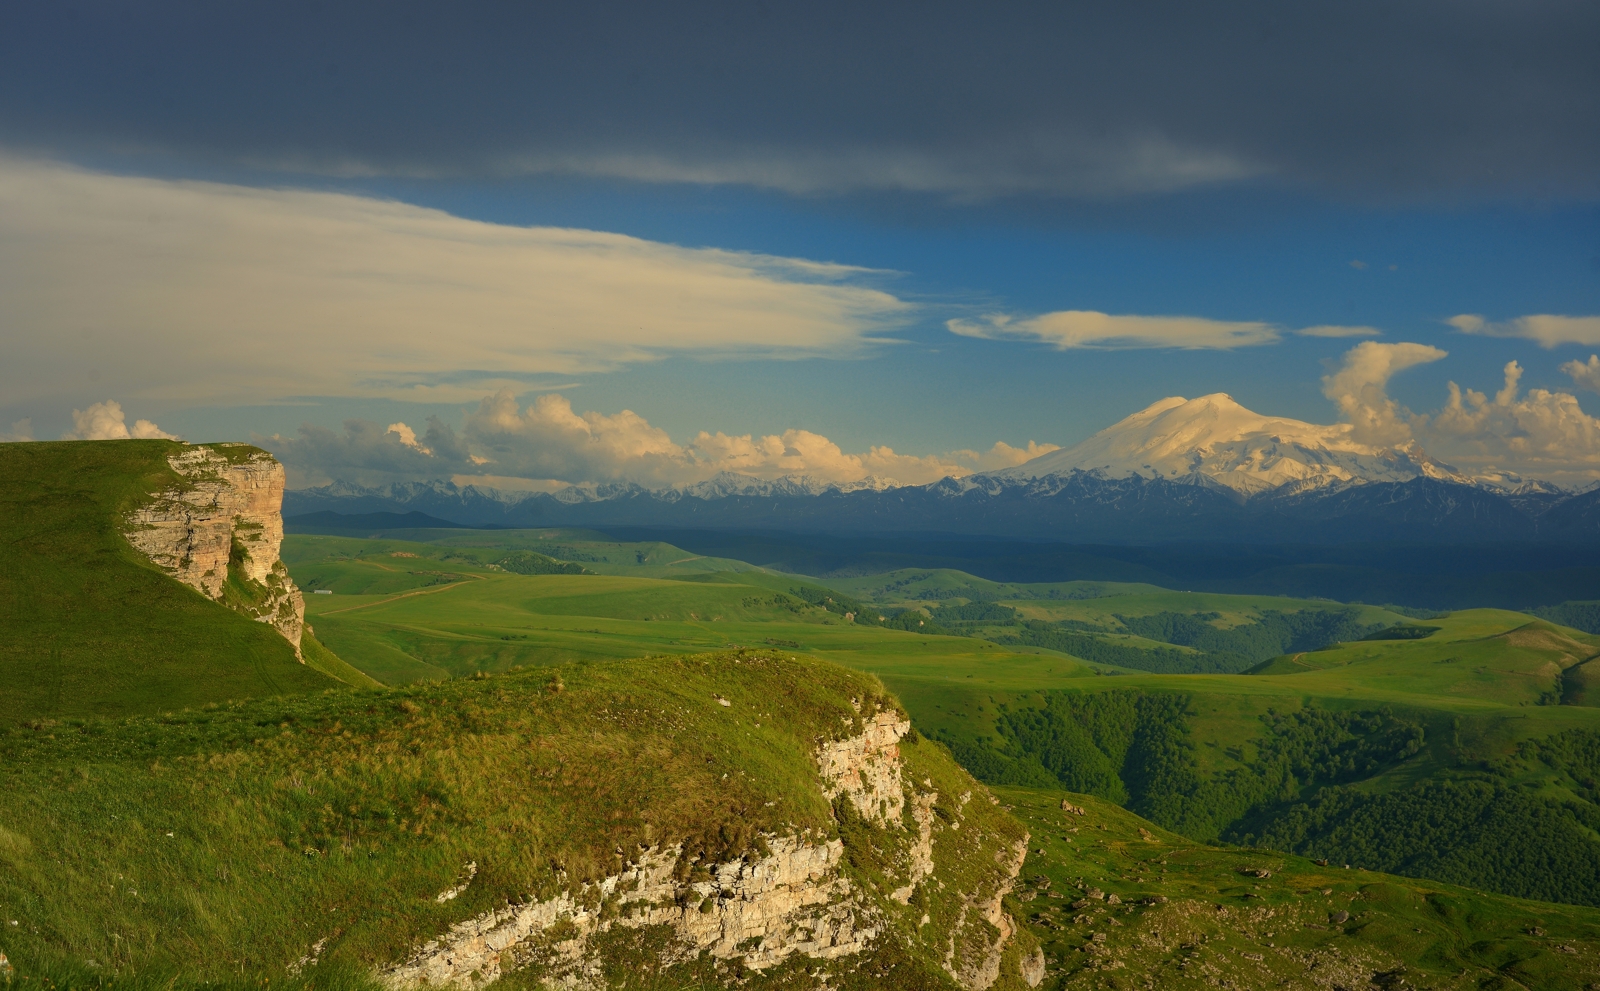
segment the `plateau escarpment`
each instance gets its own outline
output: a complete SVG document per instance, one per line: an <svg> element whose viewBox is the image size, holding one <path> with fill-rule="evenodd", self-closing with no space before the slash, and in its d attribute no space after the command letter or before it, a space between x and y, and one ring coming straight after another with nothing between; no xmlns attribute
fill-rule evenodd
<svg viewBox="0 0 1600 991"><path fill-rule="evenodd" d="M283 537L281 510L285 485L284 467L267 453L238 444L213 447L186 447L170 455L167 461L183 481L129 514L127 536L129 542L174 577L210 598L277 629L293 646L299 657L304 626L304 601L278 556Z"/></svg>
<svg viewBox="0 0 1600 991"><path fill-rule="evenodd" d="M303 625L301 599L278 560L283 470L262 451L242 444L199 448L164 439L0 443L0 709L0 726L25 721L174 711L235 699L320 691L339 684L369 681L318 646Z"/></svg>
<svg viewBox="0 0 1600 991"><path fill-rule="evenodd" d="M918 784L910 780L898 746L910 729L909 719L891 708L861 718L859 731L821 745L816 756L822 794L835 805L835 827L855 825L854 844L871 850L884 880L904 883L885 897L877 879L861 871L843 837L819 830L764 835L739 858L710 862L681 844L640 844L628 857L624 869L600 879L567 886L551 897L496 909L457 924L405 961L381 971L390 987L480 987L517 968L536 972L545 986L605 986L605 964L593 945L607 933L652 930L669 935L655 962L666 967L708 956L719 969L734 963L740 972L764 972L792 958L829 962L871 955L884 942L916 943L930 929L944 941L940 960L947 975L969 991L988 989L1000 978L1006 951L1014 946L1017 928L1001 901L1012 889L1026 851L1027 834L999 846L978 870L953 887L937 876L936 851L948 861L962 858L959 832L973 791L966 789L939 822L931 777ZM1032 988L1043 978L1042 955L1032 946L1020 956L1013 975ZM925 909L932 900L955 907L953 919L941 911L938 924ZM968 831L969 846L985 847L981 828ZM907 912L920 888L918 909Z"/></svg>
<svg viewBox="0 0 1600 991"><path fill-rule="evenodd" d="M0 733L0 761L15 785L0 792L0 901L22 924L0 938L23 973L36 974L50 961L118 960L119 972L177 974L194 983L245 974L315 981L345 973L391 988L572 988L923 989L1024 991L1042 976L1037 941L1006 909L1029 834L939 746L913 732L903 711L872 678L804 658L738 651L549 667L358 694L339 692L238 702L141 719L91 720L80 734ZM70 789L45 789L70 768L82 768ZM100 879L119 881L109 899Z"/></svg>

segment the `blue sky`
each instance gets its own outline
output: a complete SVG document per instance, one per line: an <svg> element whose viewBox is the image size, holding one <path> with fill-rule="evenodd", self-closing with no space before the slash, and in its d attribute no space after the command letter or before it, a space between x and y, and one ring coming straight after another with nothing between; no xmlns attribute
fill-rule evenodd
<svg viewBox="0 0 1600 991"><path fill-rule="evenodd" d="M292 440L304 425L338 433L349 418L422 430L430 416L467 437L480 399L504 388L523 406L547 393L606 418L629 409L680 447L701 431L758 437L808 430L853 453L881 446L921 457L1030 441L1068 445L1161 397L1224 391L1259 412L1329 423L1336 414L1322 381L1359 341L1428 343L1449 353L1379 383L1404 408L1425 414L1445 404L1449 381L1493 395L1514 359L1521 389L1568 393L1592 413L1600 399L1570 367L1600 348L1600 322L1571 324L1556 343L1460 331L1445 320L1477 313L1502 335L1531 333L1517 317L1600 315L1600 142L1595 138L1597 17L1581 5L1381 5L1286 15L1265 4L1197 25L1175 4L1168 20L1019 6L1002 20L935 7L910 28L890 4L858 18L844 5L652 24L660 14L552 6L545 16L496 25L493 6L464 5L452 19L426 7L298 9L272 19L175 3L125 9L90 3L26 15L0 50L0 184L19 204L49 201L5 230L13 280L0 313L12 356L0 386L0 427L41 439L84 429L72 416L107 401L193 441L279 434ZM395 222L350 199L404 203L496 227L566 228L631 236L650 248L605 247L653 267L595 281L593 314L565 298L526 346L515 336L545 314L536 289L480 312L474 300L522 288L519 276L452 286L411 339L383 328L419 306L417 236L366 283L312 281L297 265L343 266ZM947 322L1008 313L1015 322L1065 310L1268 325L1277 343L1241 347L1093 346L957 336ZM747 254L692 310L633 336L604 329L660 304L645 294L625 316L606 308L619 286L701 278L718 251ZM473 240L472 280L500 263L492 227L425 237ZM281 326L300 324L282 368L253 374ZM342 445L307 460L308 478L340 477ZM1320 325L1376 328L1377 337L1300 337L1292 331ZM339 198L261 200L239 213L246 191L339 193ZM516 263L561 269L546 244ZM759 300L727 297L751 279L769 280ZM375 296L383 281L407 283L405 303ZM424 370L426 396L392 384ZM629 471L578 458L572 473ZM1506 462L1505 437L1472 439ZM1568 460L1600 462L1582 437ZM315 313L295 302L344 291ZM786 259L851 266L818 274ZM851 297L824 297L819 282L848 286ZM450 338L475 338L454 366ZM759 316L787 306L782 327ZM187 300L157 307L151 292Z"/></svg>

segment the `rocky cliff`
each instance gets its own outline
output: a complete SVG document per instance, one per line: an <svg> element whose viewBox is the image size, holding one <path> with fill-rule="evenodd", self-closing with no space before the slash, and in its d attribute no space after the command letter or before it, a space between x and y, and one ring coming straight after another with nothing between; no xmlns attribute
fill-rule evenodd
<svg viewBox="0 0 1600 991"><path fill-rule="evenodd" d="M187 446L167 459L181 481L129 515L125 534L129 542L174 577L210 598L276 628L299 652L304 626L304 601L278 556L284 533L281 512L285 483L284 467L265 452L245 445Z"/></svg>
<svg viewBox="0 0 1600 991"><path fill-rule="evenodd" d="M708 956L740 973L765 971L796 958L855 966L888 943L922 943L935 952L949 978L967 991L982 991L996 985L1009 950L1016 950L1011 979L1032 988L1044 976L1037 946L1017 947L1017 927L1001 905L1020 869L1028 837L985 835L986 819L965 815L972 790L941 804L930 778L915 782L898 746L911 727L900 712L885 709L860 718L847 736L821 744L815 756L818 788L834 804L839 835L768 835L741 859L707 865L688 858L682 845L642 847L628 853L625 869L597 881L573 885L549 898L508 906L462 921L380 975L392 988L480 987L513 970L529 969L548 987L596 987L605 985L593 944L608 934L651 929L671 935L655 959L663 967ZM807 964L808 986L827 987L828 970ZM454 898L462 889L452 887L439 898Z"/></svg>

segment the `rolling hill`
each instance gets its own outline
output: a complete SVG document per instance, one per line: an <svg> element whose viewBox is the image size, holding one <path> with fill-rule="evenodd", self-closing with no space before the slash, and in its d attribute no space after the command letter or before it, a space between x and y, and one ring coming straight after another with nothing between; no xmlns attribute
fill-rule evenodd
<svg viewBox="0 0 1600 991"><path fill-rule="evenodd" d="M523 578L487 575L453 590L406 597L315 597L315 620L342 652L378 673L380 658L432 659L436 675L645 651L685 652L717 645L775 645L871 671L902 698L919 726L946 743L967 767L988 783L1092 791L1191 837L1342 856L1373 867L1540 898L1593 904L1600 900L1600 847L1591 836L1600 806L1585 784L1600 768L1586 748L1600 736L1600 708L1588 707L1600 638L1516 612L1477 610L1419 619L1384 609L1311 600L1178 592L1130 583L1000 584L953 572L912 572L827 582L839 595L834 607L867 618L866 624L800 598L806 582L795 576L747 571L700 574L695 581L621 576ZM1444 805L1469 819L1401 844L1404 822Z"/></svg>
<svg viewBox="0 0 1600 991"><path fill-rule="evenodd" d="M380 530L382 537L291 534L280 551L294 585L307 590L305 659L244 600L212 599L141 555L123 536L129 514L184 486L166 442L50 445L22 468L45 476L10 559L56 576L57 589L116 587L85 630L168 630L168 645L217 630L260 634L297 683L229 680L238 648L195 649L147 668L148 641L74 655L83 695L78 711L53 713L51 695L21 696L0 740L0 971L22 986L137 988L685 987L954 989L1283 987L1586 988L1600 964L1599 715L1590 691L1599 638L1520 613L1480 610L1424 617L1318 600L1176 591L1133 582L998 583L947 570L824 582L653 542L584 531ZM1029 629L1118 645L1132 656L1252 659L1248 674L1161 674L1021 640ZM76 628L70 608L5 620L6 643ZM1299 637L1314 645L1252 660Z"/></svg>
<svg viewBox="0 0 1600 991"><path fill-rule="evenodd" d="M257 583L249 574L279 575L272 512L227 513L234 490L225 464L242 464L270 483L274 467L255 449L208 451L163 441L7 446L7 591L29 573L36 596L3 617L9 679L22 683L32 637L53 636L63 647L53 691L8 692L0 754L0 982L28 987L387 987L574 982L669 988L762 983L780 987L1027 988L1043 976L1042 954L1002 906L1025 854L1025 830L939 747L915 734L898 706L869 675L771 649L581 661L384 690L303 635L304 664L277 613L257 615L256 585L283 599L293 582ZM521 592L546 579L602 583L569 589L569 614L583 614L597 593L661 581L593 575L573 566L531 575L501 565L548 558L522 547L432 549L465 561L466 573L393 567L419 559L401 543L368 555L332 538L318 561L330 583L361 581L361 594L312 598L408 604L473 583ZM147 518L180 535L187 552L148 557L134 546L157 546ZM222 542L216 565L202 556L208 526ZM723 585L671 583L725 600ZM695 598L654 607L694 611ZM659 566L632 552L630 566L647 570ZM313 665L349 673L346 685Z"/></svg>

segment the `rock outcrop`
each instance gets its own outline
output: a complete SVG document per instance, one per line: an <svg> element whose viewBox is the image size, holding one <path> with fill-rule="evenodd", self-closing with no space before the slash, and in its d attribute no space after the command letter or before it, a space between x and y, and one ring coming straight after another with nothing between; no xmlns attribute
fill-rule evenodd
<svg viewBox="0 0 1600 991"><path fill-rule="evenodd" d="M1015 922L1003 908L1002 901L1013 889L1016 878L1026 857L1028 839L1026 835L1009 850L996 851L995 858L1006 866L1006 881L995 890L970 895L964 903L956 925L952 929L944 967L964 988L989 988L998 978L1006 945L1017 930Z"/></svg>
<svg viewBox="0 0 1600 991"><path fill-rule="evenodd" d="M131 544L169 574L211 598L275 628L292 644L298 657L304 626L304 602L278 555L283 537L281 510L286 477L282 465L265 452L243 445L189 446L169 457L170 466L183 479L183 485L157 494L152 501L130 514L125 535ZM229 594L230 571L236 580L235 594Z"/></svg>
<svg viewBox="0 0 1600 991"><path fill-rule="evenodd" d="M676 937L673 963L704 951L719 959L740 957L745 968L761 971L796 953L826 960L858 953L877 935L877 928L863 922L861 900L838 870L844 847L839 840L820 841L805 837L782 837L769 840L770 855L714 865L711 879L684 885L673 876L682 847L649 850L623 872L534 903L507 907L458 924L440 938L423 945L411 959L383 972L384 979L393 987L440 986L477 987L497 979L505 970L537 964L565 985L590 983L597 976L584 950L591 935L616 928L668 927Z"/></svg>
<svg viewBox="0 0 1600 991"><path fill-rule="evenodd" d="M816 757L822 793L831 801L846 800L872 828L874 848L895 851L894 884L905 884L886 896L848 870L844 840L810 833L763 837L763 847L738 859L697 868L684 879L682 845L642 847L622 871L593 882L573 885L552 897L503 907L459 923L379 975L391 988L450 987L477 989L513 969L536 968L545 987L596 987L604 984L591 942L599 934L664 926L674 939L660 961L665 967L706 954L756 972L798 955L818 962L868 953L898 923L916 928L930 921L920 908L906 909L917 886L926 883L941 891L947 886L936 875L936 845L943 828L933 810L939 794L907 783L899 745L911 726L903 714L887 709L860 717L860 732L820 745ZM947 892L962 905L948 938L947 972L970 991L983 991L995 982L1014 923L1000 908L1026 853L1026 836L981 855L992 864L978 890ZM951 813L960 850L944 856L966 856L978 838L958 832L963 803Z"/></svg>
<svg viewBox="0 0 1600 991"><path fill-rule="evenodd" d="M905 797L901 781L901 765L898 743L910 729L909 719L896 712L887 709L864 719L861 733L823 745L818 756L819 768L825 784L825 794L831 801L845 794L863 818L882 826L899 821L904 811Z"/></svg>

